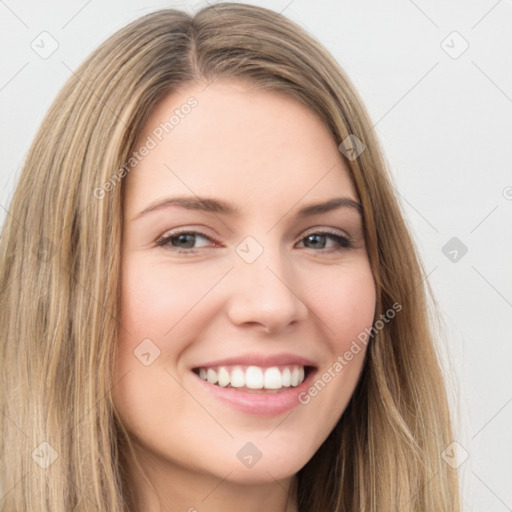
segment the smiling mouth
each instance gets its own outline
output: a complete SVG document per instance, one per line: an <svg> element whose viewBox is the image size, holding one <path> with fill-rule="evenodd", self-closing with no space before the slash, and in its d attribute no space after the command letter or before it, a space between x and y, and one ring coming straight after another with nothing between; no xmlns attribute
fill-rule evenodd
<svg viewBox="0 0 512 512"><path fill-rule="evenodd" d="M213 385L223 388L230 388L249 393L277 393L285 391L298 386L305 380L313 369L314 367L298 365L283 365L267 367L253 366L222 366L193 368L193 372L203 380Z"/></svg>

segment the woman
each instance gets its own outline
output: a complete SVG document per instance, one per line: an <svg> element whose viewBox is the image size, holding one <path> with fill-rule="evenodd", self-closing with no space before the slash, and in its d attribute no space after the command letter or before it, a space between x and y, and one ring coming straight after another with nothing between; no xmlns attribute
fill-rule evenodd
<svg viewBox="0 0 512 512"><path fill-rule="evenodd" d="M442 460L441 452L453 440L446 396L429 326L421 267L397 205L369 119L352 85L334 60L310 36L283 16L263 8L227 3L205 8L193 16L167 9L143 17L112 36L77 71L59 95L39 130L26 162L3 231L1 246L2 415L0 421L2 510L209 511L394 511L459 510L457 473Z"/></svg>

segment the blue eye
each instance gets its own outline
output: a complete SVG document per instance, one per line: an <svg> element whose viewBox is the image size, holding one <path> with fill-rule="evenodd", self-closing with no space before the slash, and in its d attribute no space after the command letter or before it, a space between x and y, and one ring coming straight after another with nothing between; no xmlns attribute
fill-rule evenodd
<svg viewBox="0 0 512 512"><path fill-rule="evenodd" d="M199 247L204 247L209 245L207 244L203 244L199 246L195 246L197 239L201 239L211 241L211 239L205 235L194 231L187 231L168 236L157 242L158 246L163 246L172 250L177 250L177 252L196 252L195 249Z"/></svg>
<svg viewBox="0 0 512 512"><path fill-rule="evenodd" d="M195 254L202 248L211 248L215 246L216 242L206 235L202 233L194 231L183 231L165 236L156 242L158 247L163 247L167 250L183 254ZM337 232L319 231L313 232L302 238L299 243L306 249L312 249L316 252L335 252L344 250L353 247L353 241Z"/></svg>
<svg viewBox="0 0 512 512"><path fill-rule="evenodd" d="M346 237L335 233L327 232L315 232L308 235L301 240L301 242L307 241L313 245L307 248L310 248L324 250L341 250L352 247L352 242ZM329 240L334 241L338 248L334 247L325 247Z"/></svg>

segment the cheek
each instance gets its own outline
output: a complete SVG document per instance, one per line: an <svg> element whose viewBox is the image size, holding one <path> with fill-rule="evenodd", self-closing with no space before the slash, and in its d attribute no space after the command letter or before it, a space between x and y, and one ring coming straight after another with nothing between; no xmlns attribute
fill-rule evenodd
<svg viewBox="0 0 512 512"><path fill-rule="evenodd" d="M149 262L142 258L135 256L127 259L123 268L121 312L121 323L131 335L131 338L149 338L162 339L171 337L175 338L172 333L178 331L181 323L205 296L219 278L219 269L209 268L194 271L194 265L166 265L161 262Z"/></svg>
<svg viewBox="0 0 512 512"><path fill-rule="evenodd" d="M323 327L325 335L324 339L325 357L309 387L299 395L299 401L306 415L310 417L322 418L321 422L316 424L312 422L306 423L304 428L308 432L304 437L312 440L309 450L312 454L327 437L341 417L351 398L361 374L364 362L368 337L374 318L376 294L374 281L369 267L364 266L356 272L341 273L335 280L317 280L318 285L310 303L316 305L315 313Z"/></svg>
<svg viewBox="0 0 512 512"><path fill-rule="evenodd" d="M179 387L166 371L179 371L178 363L183 352L217 313L216 305L205 299L209 292L225 271L214 266L205 266L200 272L192 265L168 265L152 261L134 254L126 257L123 263L120 320L120 329L114 368L114 383L122 381L115 389L116 403L128 424L137 425L143 417L151 418L158 411L162 411L162 396L173 399L172 408L179 409L182 405L181 401L182 396ZM165 413L161 419L165 421Z"/></svg>
<svg viewBox="0 0 512 512"><path fill-rule="evenodd" d="M331 350L337 353L344 352L354 339L372 325L375 313L376 297L376 289L372 273L367 261L360 261L356 264L340 268L336 273L329 272L317 273L314 277L314 282L306 283L308 302L314 309L314 313L320 320Z"/></svg>
<svg viewBox="0 0 512 512"><path fill-rule="evenodd" d="M368 262L360 260L353 264L342 267L336 272L316 273L314 286L310 283L306 283L307 289L312 290L308 294L308 300L325 334L323 339L325 356L310 387L300 398L301 403L325 420L324 436L333 428L346 407L357 384L364 362L367 344L375 313L376 289L372 273Z"/></svg>
<svg viewBox="0 0 512 512"><path fill-rule="evenodd" d="M114 367L114 404L123 424L134 437L154 451L160 450L161 436L157 426L170 424L170 411L174 414L185 408L192 407L174 378L179 378L176 365L181 355L195 335L200 326L197 322L191 323L190 318L194 316L195 307L211 286L212 276L202 274L200 279L192 274L186 265L163 265L159 262L149 261L135 254L125 258L123 263L120 318L120 328Z"/></svg>

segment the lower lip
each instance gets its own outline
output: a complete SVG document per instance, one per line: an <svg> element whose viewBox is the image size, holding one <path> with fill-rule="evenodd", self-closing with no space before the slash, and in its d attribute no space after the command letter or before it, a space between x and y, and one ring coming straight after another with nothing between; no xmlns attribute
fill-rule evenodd
<svg viewBox="0 0 512 512"><path fill-rule="evenodd" d="M311 381L314 377L315 371L311 371L306 378L299 386L295 387L286 388L282 391L274 392L246 392L232 388L225 388L210 383L202 379L196 374L192 372L195 377L202 383L206 390L210 393L217 399L227 404L236 409L249 414L275 416L289 411L300 404L299 395L308 389Z"/></svg>

